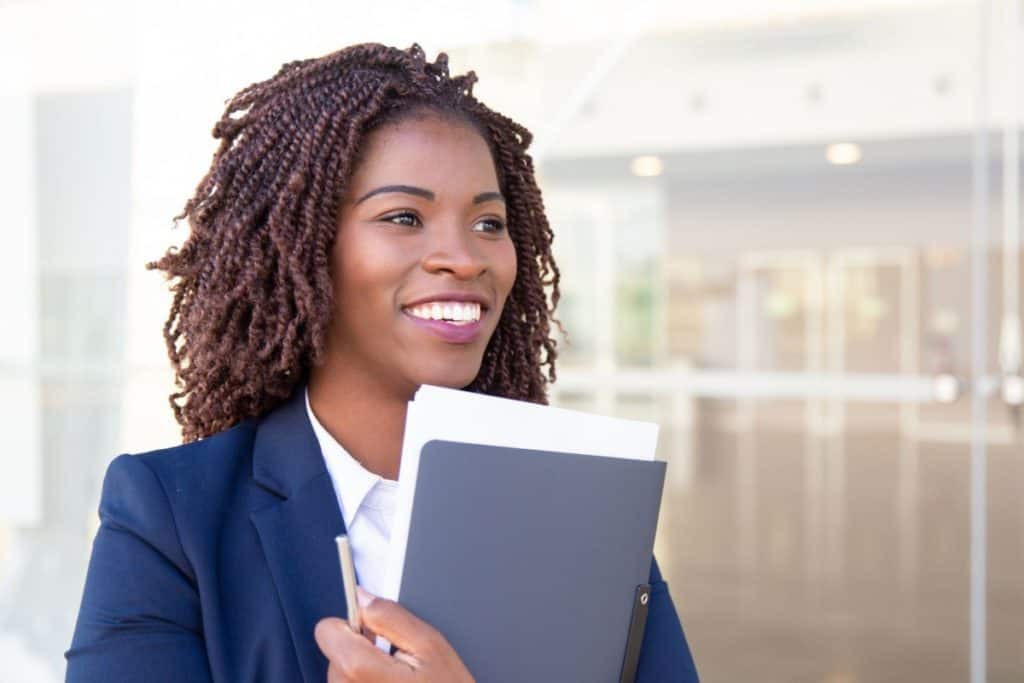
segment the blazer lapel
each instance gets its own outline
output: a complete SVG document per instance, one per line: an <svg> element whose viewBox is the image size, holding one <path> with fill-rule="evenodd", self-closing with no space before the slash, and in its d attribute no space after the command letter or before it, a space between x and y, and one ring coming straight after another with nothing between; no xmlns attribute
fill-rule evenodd
<svg viewBox="0 0 1024 683"><path fill-rule="evenodd" d="M305 386L300 384L288 400L261 420L255 436L253 456L253 476L256 482L280 497L280 501L251 514L290 632L304 681L323 683L328 663L313 639L316 622L327 616L348 617L334 538L345 531L336 496L305 407Z"/></svg>

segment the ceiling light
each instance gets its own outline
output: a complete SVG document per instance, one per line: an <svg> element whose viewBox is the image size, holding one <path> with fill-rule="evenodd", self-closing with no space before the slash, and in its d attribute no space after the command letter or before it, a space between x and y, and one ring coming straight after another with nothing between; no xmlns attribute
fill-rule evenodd
<svg viewBox="0 0 1024 683"><path fill-rule="evenodd" d="M860 146L854 143L836 143L827 146L825 154L829 163L836 165L848 165L857 163L861 160L862 154Z"/></svg>
<svg viewBox="0 0 1024 683"><path fill-rule="evenodd" d="M631 170L634 175L642 177L651 177L660 175L664 167L662 160L656 156L638 156L633 159L631 163Z"/></svg>

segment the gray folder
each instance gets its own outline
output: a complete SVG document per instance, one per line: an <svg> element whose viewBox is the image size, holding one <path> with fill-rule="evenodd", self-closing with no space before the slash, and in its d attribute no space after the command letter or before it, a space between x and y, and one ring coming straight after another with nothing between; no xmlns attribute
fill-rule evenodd
<svg viewBox="0 0 1024 683"><path fill-rule="evenodd" d="M648 583L666 463L431 440L422 448L399 599L400 603L444 633L476 679L482 683L565 682L616 683L621 678L637 587Z"/></svg>

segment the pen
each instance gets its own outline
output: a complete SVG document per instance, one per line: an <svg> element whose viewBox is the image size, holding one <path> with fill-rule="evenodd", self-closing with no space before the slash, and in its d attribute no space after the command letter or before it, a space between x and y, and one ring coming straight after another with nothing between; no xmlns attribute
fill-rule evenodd
<svg viewBox="0 0 1024 683"><path fill-rule="evenodd" d="M337 536L335 540L337 545L347 608L349 625L355 633L361 634L361 621L356 592L356 580L354 564L352 558L350 543L347 535L343 534Z"/></svg>

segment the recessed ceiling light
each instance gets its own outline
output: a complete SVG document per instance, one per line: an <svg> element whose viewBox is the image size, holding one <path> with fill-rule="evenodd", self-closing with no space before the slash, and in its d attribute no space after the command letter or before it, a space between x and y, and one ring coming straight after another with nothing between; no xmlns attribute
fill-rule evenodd
<svg viewBox="0 0 1024 683"><path fill-rule="evenodd" d="M826 158L829 163L836 165L848 165L857 163L862 159L862 154L860 146L854 143L835 143L827 146L825 153Z"/></svg>
<svg viewBox="0 0 1024 683"><path fill-rule="evenodd" d="M656 156L638 156L633 159L631 163L631 170L634 175L642 177L651 177L660 175L664 167L662 160Z"/></svg>

